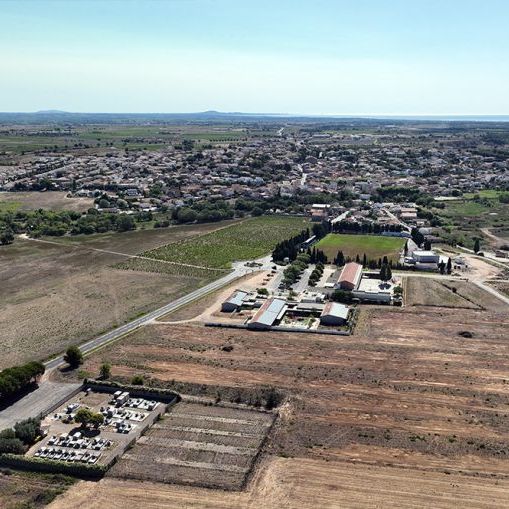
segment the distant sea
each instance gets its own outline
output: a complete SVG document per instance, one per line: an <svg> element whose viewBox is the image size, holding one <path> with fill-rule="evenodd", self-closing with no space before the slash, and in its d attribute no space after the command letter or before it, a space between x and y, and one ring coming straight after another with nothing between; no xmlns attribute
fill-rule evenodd
<svg viewBox="0 0 509 509"><path fill-rule="evenodd" d="M390 116L392 115L382 116L376 115L372 116L368 115L360 115L356 118L364 118L396 120L406 120L447 121L460 121L489 122L509 122L509 115L423 115L409 116L399 115Z"/></svg>

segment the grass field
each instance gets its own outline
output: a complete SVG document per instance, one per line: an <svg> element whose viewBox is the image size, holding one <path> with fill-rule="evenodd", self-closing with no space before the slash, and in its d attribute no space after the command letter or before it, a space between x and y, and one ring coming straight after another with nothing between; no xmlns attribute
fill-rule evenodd
<svg viewBox="0 0 509 509"><path fill-rule="evenodd" d="M265 216L247 220L216 232L193 239L189 239L153 250L144 253L144 256L160 260L197 265L214 268L230 268L232 262L259 258L270 253L277 243L298 233L308 225L308 219L283 216Z"/></svg>
<svg viewBox="0 0 509 509"><path fill-rule="evenodd" d="M358 255L362 258L364 253L370 259L377 259L386 256L391 260L398 261L400 253L407 239L369 235L330 234L316 244L316 248L324 251L330 261L332 261L339 251L343 251L344 256L354 258Z"/></svg>

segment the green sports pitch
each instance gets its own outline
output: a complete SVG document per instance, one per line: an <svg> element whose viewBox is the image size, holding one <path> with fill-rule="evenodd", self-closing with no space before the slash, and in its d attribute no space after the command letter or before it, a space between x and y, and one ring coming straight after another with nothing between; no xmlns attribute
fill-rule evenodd
<svg viewBox="0 0 509 509"><path fill-rule="evenodd" d="M354 259L358 254L361 259L365 253L367 258L376 260L385 256L390 260L398 261L400 254L406 242L406 238L370 235L335 234L329 234L316 244L316 248L322 250L327 256L330 262L336 257L338 251L342 251L345 257L350 257Z"/></svg>

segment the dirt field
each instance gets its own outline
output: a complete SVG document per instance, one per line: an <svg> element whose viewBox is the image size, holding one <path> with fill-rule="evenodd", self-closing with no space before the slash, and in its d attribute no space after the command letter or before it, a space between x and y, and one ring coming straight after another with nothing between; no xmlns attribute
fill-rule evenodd
<svg viewBox="0 0 509 509"><path fill-rule="evenodd" d="M127 478L134 479L219 488L227 490L239 490L244 486L256 456L274 418L272 414L238 408L229 408L218 406L209 406L197 403L182 402L171 408L162 421L158 421L121 459L109 472L109 476L123 479Z"/></svg>
<svg viewBox="0 0 509 509"><path fill-rule="evenodd" d="M59 475L27 473L7 470L0 473L0 509L37 509L45 507L57 496L64 491L75 482L75 479Z"/></svg>
<svg viewBox="0 0 509 509"><path fill-rule="evenodd" d="M60 244L50 244L22 239L9 246L4 246L0 251L0 309L0 368L19 362L36 358L44 358L61 351L70 344L81 342L182 295L220 275L209 271L180 271L178 266L172 267L172 274L159 274L116 269L111 266L127 258L111 252L131 254L153 247L210 231L222 224L170 228L163 231L148 230L122 234L110 234L59 240ZM93 249L105 249L112 252L97 251Z"/></svg>
<svg viewBox="0 0 509 509"><path fill-rule="evenodd" d="M59 210L72 210L80 212L84 211L93 206L93 199L89 198L81 198L77 197L67 198L67 192L50 191L52 192L0 192L0 210L36 210L40 208L58 211Z"/></svg>
<svg viewBox="0 0 509 509"><path fill-rule="evenodd" d="M462 507L469 509L505 509L509 502L509 481L433 472L420 472L415 470L306 459L292 459L276 458L266 462L248 492L233 492L133 481L123 481L107 478L98 483L81 481L49 506L50 509L123 509L127 507L182 509L290 509L330 509L334 508L401 509L431 508L436 509L456 509L460 500Z"/></svg>
<svg viewBox="0 0 509 509"><path fill-rule="evenodd" d="M265 333L205 328L198 325L152 325L138 331L122 342L101 351L86 361L85 369L96 373L102 361L112 362L114 376L124 380L140 373L153 383L182 390L178 382L193 384L198 394L202 384L210 384L223 399L232 397L228 387L238 388L272 386L284 389L291 394L288 410L267 450L282 455L372 462L432 470L504 475L509 474L509 438L505 432L509 411L509 390L507 376L509 365L509 319L507 313L494 313L482 310L415 307L399 310L388 308L371 308L362 312L355 335L349 337L313 336L285 333ZM460 336L468 330L472 338Z"/></svg>
<svg viewBox="0 0 509 509"><path fill-rule="evenodd" d="M442 279L441 280L424 277L413 277L406 277L404 282L405 292L405 302L407 306L424 306L454 308L477 309L486 309L497 312L509 311L508 306L502 301L471 282Z"/></svg>

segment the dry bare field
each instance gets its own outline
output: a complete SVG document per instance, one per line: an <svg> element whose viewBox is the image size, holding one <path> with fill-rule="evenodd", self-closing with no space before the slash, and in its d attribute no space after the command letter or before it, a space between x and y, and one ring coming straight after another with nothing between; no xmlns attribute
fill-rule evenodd
<svg viewBox="0 0 509 509"><path fill-rule="evenodd" d="M219 276L208 271L187 271L173 265L171 273L160 274L116 269L112 265L124 261L126 257L115 253L131 254L208 232L223 225L211 224L113 234L59 239L56 244L24 240L20 240L0 250L0 335L0 368L19 362L35 358L45 358L62 350L70 344L81 342L182 295Z"/></svg>
<svg viewBox="0 0 509 509"><path fill-rule="evenodd" d="M414 509L419 508L456 509L460 500L461 506L467 509L505 509L509 502L509 481L435 472L421 472L416 470L307 459L294 459L274 458L265 462L249 489L244 492L230 492L164 484L133 481L124 481L108 478L97 483L81 481L49 506L50 509L123 509L127 507L182 509L330 509L334 508L351 509Z"/></svg>
<svg viewBox="0 0 509 509"><path fill-rule="evenodd" d="M400 310L388 308L373 308L363 311L355 335L348 337L314 336L286 333L264 333L207 328L197 325L151 325L89 358L84 365L87 370L96 373L102 361L112 362L114 376L126 380L136 374L142 374L154 384L206 394L209 386L224 399L235 398L235 390L275 385L291 396L267 450L278 455L397 465L432 471L468 472L473 475L509 476L509 437L506 432L509 419L509 319L508 314L468 309L445 309L419 307ZM472 338L462 337L459 332L471 332Z"/></svg>
<svg viewBox="0 0 509 509"><path fill-rule="evenodd" d="M84 211L93 206L93 199L89 198L72 197L70 198L67 197L67 192L52 191L46 192L0 192L0 210L36 210L40 208L52 210L72 210L80 212Z"/></svg>
<svg viewBox="0 0 509 509"><path fill-rule="evenodd" d="M471 282L465 281L441 279L440 280L427 277L413 277L405 277L405 301L407 306L424 306L473 309L485 309L497 312L502 312L508 308L502 301Z"/></svg>

